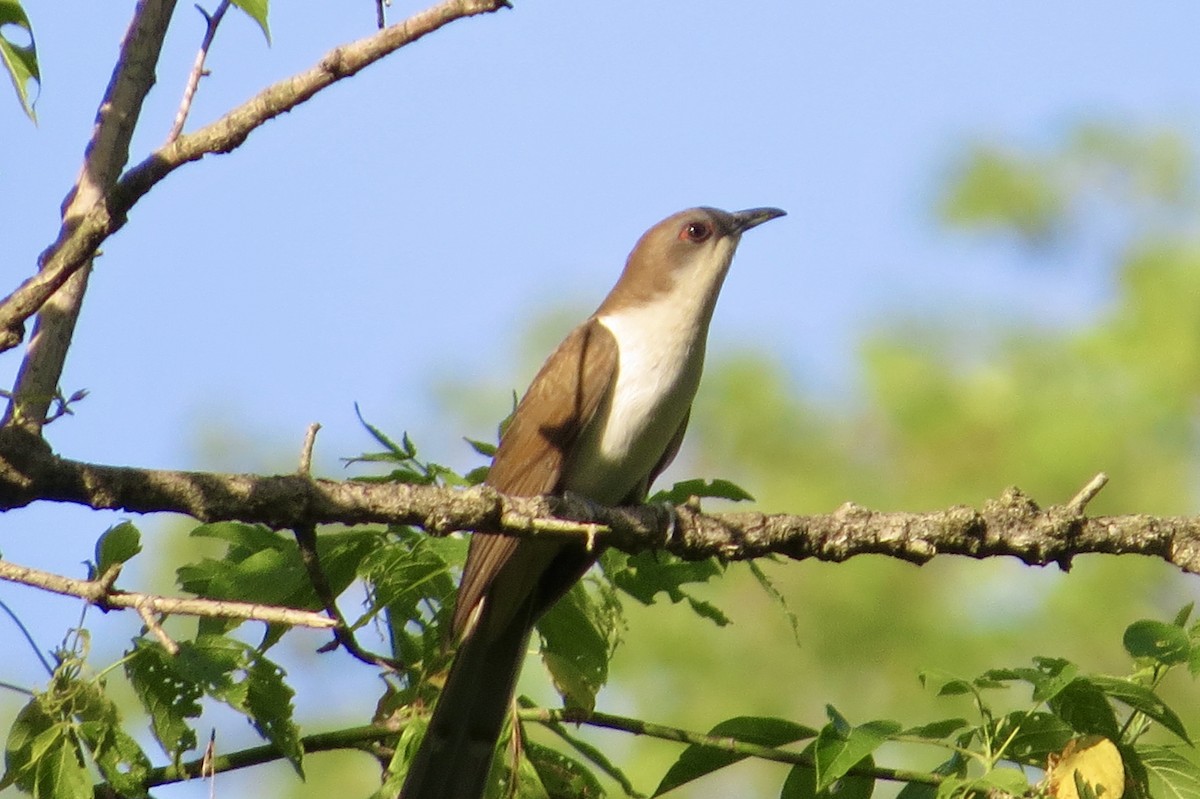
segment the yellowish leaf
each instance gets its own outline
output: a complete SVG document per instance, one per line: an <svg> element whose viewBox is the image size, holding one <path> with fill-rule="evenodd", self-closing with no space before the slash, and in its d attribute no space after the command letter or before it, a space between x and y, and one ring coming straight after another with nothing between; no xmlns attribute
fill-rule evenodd
<svg viewBox="0 0 1200 799"><path fill-rule="evenodd" d="M1076 781L1076 772L1081 781L1090 786L1097 799L1121 799L1124 791L1125 779L1124 765L1117 747L1107 738L1096 734L1072 739L1059 754L1051 756L1047 765L1048 793L1056 799L1087 799L1080 796Z"/></svg>

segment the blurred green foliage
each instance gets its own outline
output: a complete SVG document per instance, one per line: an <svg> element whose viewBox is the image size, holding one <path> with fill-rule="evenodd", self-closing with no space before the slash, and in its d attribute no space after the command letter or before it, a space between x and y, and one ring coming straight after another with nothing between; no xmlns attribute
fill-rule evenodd
<svg viewBox="0 0 1200 799"><path fill-rule="evenodd" d="M1107 471L1113 480L1089 508L1094 513L1194 514L1200 450L1200 233L1190 221L1200 213L1192 156L1176 134L1135 135L1100 126L1081 126L1054 148L1038 152L980 146L969 151L953 170L937 207L941 221L953 231L997 237L1058 259L1070 257L1073 240L1091 224L1106 225L1106 279L1114 284L1112 303L1084 326L1066 330L1018 328L1005 318L972 319L969 336L957 331L953 309L944 320L900 319L868 332L861 349L862 395L836 404L807 394L770 355L755 352L710 362L692 419L689 447L695 474L727 476L754 493L765 510L827 513L847 499L876 508L915 510L981 502L1014 483L1045 504L1068 500L1095 472ZM1100 670L1120 670L1120 639L1123 627L1142 617L1167 617L1197 594L1196 580L1147 558L1081 557L1070 574L1027 568L1012 562L939 559L922 569L872 556L840 564L801 563L765 566L799 620L801 646L795 647L786 621L740 568L711 589L711 599L729 612L734 624L717 632L667 608L631 613L631 629L612 671L623 696L649 718L702 729L733 714L767 713L811 724L827 701L857 717L923 719L936 708L915 682L918 670L934 667L964 674L1041 655L1066 656ZM676 757L666 748L633 775L646 780ZM1195 708L1195 686L1186 679L1166 687L1187 707ZM684 788L678 796L718 796L737 781ZM765 791L782 779L779 767L758 766ZM731 780L754 779L749 768ZM1195 729L1198 710L1184 720Z"/></svg>

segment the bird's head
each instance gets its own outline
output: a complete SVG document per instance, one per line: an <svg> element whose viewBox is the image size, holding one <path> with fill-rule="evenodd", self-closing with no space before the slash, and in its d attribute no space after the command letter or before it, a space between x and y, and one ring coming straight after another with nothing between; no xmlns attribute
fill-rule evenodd
<svg viewBox="0 0 1200 799"><path fill-rule="evenodd" d="M666 295L674 295L682 303L711 309L743 232L785 214L783 210L769 207L730 212L708 207L698 207L676 213L650 228L635 245L620 279L598 312L602 314L628 305L645 303Z"/></svg>

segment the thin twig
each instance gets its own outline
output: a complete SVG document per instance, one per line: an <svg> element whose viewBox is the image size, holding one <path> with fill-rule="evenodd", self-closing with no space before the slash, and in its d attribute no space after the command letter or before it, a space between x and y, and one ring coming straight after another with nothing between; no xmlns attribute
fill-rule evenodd
<svg viewBox="0 0 1200 799"><path fill-rule="evenodd" d="M524 720L548 724L567 723L582 724L616 730L768 760L814 768L815 760L811 753L793 751L735 740L727 736L715 736L602 712L568 708L559 709L540 708L519 710L517 715ZM941 784L943 776L927 772L881 767L855 766L846 771L847 775L935 786Z"/></svg>
<svg viewBox="0 0 1200 799"><path fill-rule="evenodd" d="M357 659L365 663L395 671L399 670L399 664L390 658L367 651L359 645L347 621L337 605L335 597L324 571L319 562L315 525L296 525L294 531L302 561L308 574L311 585L329 617L334 622L331 626L335 641L321 647L317 651L325 652L340 646Z"/></svg>
<svg viewBox="0 0 1200 799"><path fill-rule="evenodd" d="M297 473L303 476L311 476L313 451L315 443L316 436L321 427L320 423L314 422L308 426L302 448L299 465Z"/></svg>
<svg viewBox="0 0 1200 799"><path fill-rule="evenodd" d="M206 30L193 66L188 78L174 122L166 140L167 144L175 141L182 132L192 105L194 97L202 77L208 74L205 68L206 58L220 23L231 4L231 0L221 0L217 8L211 15L197 4L196 9L204 16L206 23Z"/></svg>
<svg viewBox="0 0 1200 799"><path fill-rule="evenodd" d="M77 597L106 610L131 608L169 615L184 615L249 620L322 629L327 629L335 625L332 620L319 613L269 605L197 598L179 598L113 590L101 580L84 580L72 578L0 560L0 579L43 589L57 594Z"/></svg>
<svg viewBox="0 0 1200 799"><path fill-rule="evenodd" d="M1067 509L1078 515L1082 514L1091 501L1105 486L1109 479L1106 473L1100 471L1066 504Z"/></svg>
<svg viewBox="0 0 1200 799"><path fill-rule="evenodd" d="M280 760L284 755L272 744L267 744L220 755L214 753L180 764L151 769L144 783L144 787L148 788L180 782L204 775L211 775ZM350 749L364 750L379 742L396 737L396 729L375 725L365 726L303 736L300 743L305 753ZM96 795L106 795L99 790Z"/></svg>
<svg viewBox="0 0 1200 799"><path fill-rule="evenodd" d="M386 26L385 7L387 0L376 0L377 22L377 27L382 30Z"/></svg>
<svg viewBox="0 0 1200 799"><path fill-rule="evenodd" d="M10 618L17 627L49 676L54 674L54 669L38 646L32 635L23 622L9 606L8 604L0 601L0 607Z"/></svg>
<svg viewBox="0 0 1200 799"><path fill-rule="evenodd" d="M167 652L173 656L178 655L179 651L179 646L166 632L161 625L160 619L155 616L155 614L144 605L137 605L136 609L148 629L159 641Z"/></svg>

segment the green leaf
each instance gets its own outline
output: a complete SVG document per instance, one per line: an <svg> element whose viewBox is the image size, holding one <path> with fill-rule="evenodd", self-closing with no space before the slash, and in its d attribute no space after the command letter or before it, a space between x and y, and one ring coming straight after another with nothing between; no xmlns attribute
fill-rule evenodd
<svg viewBox="0 0 1200 799"><path fill-rule="evenodd" d="M260 653L242 642L227 637L207 635L181 644L179 654L175 657L178 679L200 686L205 693L248 717L253 727L285 756L299 773L301 754L298 733L291 719L293 691L283 681L284 671Z"/></svg>
<svg viewBox="0 0 1200 799"><path fill-rule="evenodd" d="M933 799L937 796L938 790L935 786L922 783L910 782L903 787L896 796L896 799Z"/></svg>
<svg viewBox="0 0 1200 799"><path fill-rule="evenodd" d="M682 504L693 498L717 498L735 501L753 501L753 496L739 486L727 480L717 478L709 481L702 479L691 479L675 483L671 489L657 492L646 501L650 503L666 502L672 504Z"/></svg>
<svg viewBox="0 0 1200 799"><path fill-rule="evenodd" d="M36 121L36 114L28 93L30 82L37 83L40 89L40 75L36 47L31 24L20 3L16 0L0 0L0 59L9 75L22 107L31 120ZM20 29L28 36L28 43L18 43L5 34L5 29L11 26Z"/></svg>
<svg viewBox="0 0 1200 799"><path fill-rule="evenodd" d="M714 559L698 561L685 561L675 556L660 552L644 552L630 556L610 550L601 557L601 564L606 575L616 587L646 605L652 605L659 593L665 593L673 604L687 600L698 614L720 624L728 623L727 617L712 605L691 596L682 586L691 583L703 583L724 573L724 567Z"/></svg>
<svg viewBox="0 0 1200 799"><path fill-rule="evenodd" d="M923 687L934 691L938 696L949 696L969 694L974 693L975 688L969 681L938 669L928 669L920 672L918 678Z"/></svg>
<svg viewBox="0 0 1200 799"><path fill-rule="evenodd" d="M1136 658L1149 658L1168 666L1186 662L1191 654L1191 645L1188 635L1180 626L1146 619L1134 622L1124 632L1123 643L1127 653Z"/></svg>
<svg viewBox="0 0 1200 799"><path fill-rule="evenodd" d="M1035 668L995 669L986 671L975 683L982 686L981 681L1000 683L1011 681L1026 681L1034 687L1032 697L1035 702L1048 702L1074 680L1078 674L1078 667L1073 663L1064 659L1056 658L1034 657Z"/></svg>
<svg viewBox="0 0 1200 799"><path fill-rule="evenodd" d="M797 765L790 770L780 792L781 799L836 799L869 799L874 790L875 780L870 777L849 775L835 782L831 787L821 791L816 790L815 773L813 769ZM859 764L868 767L874 767L874 761L869 755Z"/></svg>
<svg viewBox="0 0 1200 799"><path fill-rule="evenodd" d="M572 734L564 724L539 720L539 725L550 731L581 756L582 760L588 763L618 783L627 796L639 796L628 777L596 746ZM518 706L523 709L539 707L538 705L526 696L522 695L517 697Z"/></svg>
<svg viewBox="0 0 1200 799"><path fill-rule="evenodd" d="M248 652L252 659L249 667L245 673L246 690L244 704L234 707L248 716L256 730L274 745L288 760L299 775L303 778L302 760L303 754L298 730L292 719L294 691L284 682L285 671L261 654Z"/></svg>
<svg viewBox="0 0 1200 799"><path fill-rule="evenodd" d="M398 533L398 540L386 542L369 552L359 563L358 574L370 587L370 604L353 626L357 628L369 622L382 608L386 608L393 654L403 662L417 662L423 660L429 646L441 646L429 629L426 605L431 602L448 613L456 587L450 573L451 565L461 560L456 554L448 561L449 550L438 540L406 530ZM461 541L456 541L459 551L463 546Z"/></svg>
<svg viewBox="0 0 1200 799"><path fill-rule="evenodd" d="M1162 746L1148 745L1141 745L1136 748L1141 761L1146 770L1160 781L1166 790L1161 796L1176 799L1200 799L1200 767L1174 749Z"/></svg>
<svg viewBox="0 0 1200 799"><path fill-rule="evenodd" d="M508 758L499 757L494 759L489 780L491 787L488 792L492 797L507 799L552 799L537 770L529 759L522 757L517 761L515 770L511 768Z"/></svg>
<svg viewBox="0 0 1200 799"><path fill-rule="evenodd" d="M710 602L698 599L690 595L686 595L686 599L693 612L700 617L708 620L720 627L727 626L733 622L722 610Z"/></svg>
<svg viewBox="0 0 1200 799"><path fill-rule="evenodd" d="M916 737L934 740L948 737L969 725L967 719L953 718L934 722L919 726L906 729L898 734L906 737Z"/></svg>
<svg viewBox="0 0 1200 799"><path fill-rule="evenodd" d="M770 579L755 560L749 560L747 565L751 573L768 596L779 605L789 623L794 641L798 647L802 645L799 618L789 607L783 594Z"/></svg>
<svg viewBox="0 0 1200 799"><path fill-rule="evenodd" d="M189 726L188 719L198 718L201 712L199 701L203 694L203 689L195 680L186 678L180 671L181 664L156 642L139 639L134 641L133 651L126 657L124 665L126 675L143 707L150 717L153 734L166 753L174 760L184 752L195 748L197 744L196 732Z"/></svg>
<svg viewBox="0 0 1200 799"><path fill-rule="evenodd" d="M893 721L874 721L855 727L850 727L842 717L830 706L827 710L831 718L831 723L822 728L817 737L814 748L816 771L816 790L822 792L844 776L849 770L873 752L891 737L901 730L901 725Z"/></svg>
<svg viewBox="0 0 1200 799"><path fill-rule="evenodd" d="M1189 602L1178 611L1173 621L1173 624L1181 628L1185 628L1188 621L1194 609L1194 602Z"/></svg>
<svg viewBox="0 0 1200 799"><path fill-rule="evenodd" d="M68 659L62 661L52 677L47 692L36 695L19 713L10 730L6 754L7 773L1 784L14 784L37 796L92 796L92 779L86 767L85 748L111 787L128 796L145 796L144 781L150 769L150 762L131 737L123 731L117 707L107 695L102 681L78 679L80 663Z"/></svg>
<svg viewBox="0 0 1200 799"><path fill-rule="evenodd" d="M150 771L151 763L139 746L123 729L121 715L116 705L104 691L102 685L94 681L71 683L71 710L78 724L79 735L108 784L122 796L143 797L147 795L144 783Z"/></svg>
<svg viewBox="0 0 1200 799"><path fill-rule="evenodd" d="M526 741L524 753L535 770L547 794L552 797L571 797L579 799L590 799L604 797L605 793L597 778L588 768L578 761L558 751L531 741Z"/></svg>
<svg viewBox="0 0 1200 799"><path fill-rule="evenodd" d="M1012 768L998 768L990 771L973 781L976 788L992 789L1001 793L1001 795L1020 796L1026 793L1029 788L1029 781L1023 772Z"/></svg>
<svg viewBox="0 0 1200 799"><path fill-rule="evenodd" d="M541 655L555 685L568 707L576 707L591 711L594 707L595 696L607 680L609 661L617 642L619 615L612 602L591 597L582 582L577 584L544 615L536 626L543 640Z"/></svg>
<svg viewBox="0 0 1200 799"><path fill-rule="evenodd" d="M720 722L709 731L710 736L728 738L763 746L776 747L816 736L817 730L787 720L768 717L736 717ZM652 795L656 797L698 778L745 759L747 755L699 745L689 745L670 768Z"/></svg>
<svg viewBox="0 0 1200 799"><path fill-rule="evenodd" d="M1051 711L1078 732L1099 734L1115 741L1119 739L1119 726L1114 712L1105 694L1090 678L1078 677L1047 703Z"/></svg>
<svg viewBox="0 0 1200 799"><path fill-rule="evenodd" d="M200 715L199 699L206 694L245 715L255 729L268 740L300 771L301 751L298 732L292 721L292 690L283 681L284 671L260 653L242 642L216 635L201 635L194 641L181 642L178 654L172 657L157 644L142 640L135 641L134 651L126 660L126 672L143 705L150 715L155 736L171 757L196 746L196 735L186 721Z"/></svg>
<svg viewBox="0 0 1200 799"><path fill-rule="evenodd" d="M95 549L95 555L97 567L97 576L104 575L112 566L125 563L141 551L140 534L137 528L129 522L123 522L108 529L97 542Z"/></svg>
<svg viewBox="0 0 1200 799"><path fill-rule="evenodd" d="M468 438L464 438L470 447L478 454L488 458L493 458L498 448L496 444Z"/></svg>
<svg viewBox="0 0 1200 799"><path fill-rule="evenodd" d="M58 722L47 710L44 699L40 694L30 699L16 715L9 730L5 755L6 771L1 785L14 784L28 792L33 790L38 760L44 755L46 747L42 745L36 752L34 746L49 731L55 729Z"/></svg>
<svg viewBox="0 0 1200 799"><path fill-rule="evenodd" d="M268 10L269 0L233 0L233 4L241 9L255 21L260 27L269 45L271 41L270 31L268 24Z"/></svg>
<svg viewBox="0 0 1200 799"><path fill-rule="evenodd" d="M66 695L58 695L53 685L48 693L35 696L19 712L11 727L6 748L6 772L2 784L12 784L39 799L91 799L92 785L83 758L83 754L71 718L70 692L80 683L60 679L61 671L56 676L55 682L61 682L60 689L65 689Z"/></svg>
<svg viewBox="0 0 1200 799"><path fill-rule="evenodd" d="M229 522L202 525L192 530L190 535L224 541L228 545L224 556L218 559L207 558L177 569L177 580L182 589L206 598L276 605L314 610L320 609L321 604L313 589L294 537L281 534L261 526ZM360 562L385 540L380 532L371 530L351 530L318 535L317 550L322 569L335 596L343 592L355 578ZM244 623L238 620L202 619L200 628L203 633L220 635ZM272 644L282 632L271 630L264 645Z"/></svg>
<svg viewBox="0 0 1200 799"><path fill-rule="evenodd" d="M1107 696L1120 701L1157 722L1187 743L1191 744L1187 731L1178 715L1151 689L1142 684L1121 678L1102 676L1093 676L1090 681ZM1114 740L1115 736L1108 736Z"/></svg>
<svg viewBox="0 0 1200 799"><path fill-rule="evenodd" d="M393 753L385 770L382 784L378 790L371 794L370 799L395 799L399 794L405 777L428 727L428 716L414 715L403 727L396 742Z"/></svg>
<svg viewBox="0 0 1200 799"><path fill-rule="evenodd" d="M69 732L69 727L64 724L35 766L35 777L31 792L38 799L93 799L92 781L82 755L78 741Z"/></svg>
<svg viewBox="0 0 1200 799"><path fill-rule="evenodd" d="M1008 743L1003 752L1004 758L1016 762L1044 766L1048 755L1060 751L1075 734L1074 730L1059 717L1051 713L1016 711L1002 717L993 738L998 741Z"/></svg>
<svg viewBox="0 0 1200 799"><path fill-rule="evenodd" d="M468 480L450 468L435 463L420 461L417 457L417 450L407 433L403 434L402 441L398 444L377 427L367 422L356 404L355 409L360 421L375 440L385 448L385 452L369 453L345 460L349 464L362 462L391 464L395 467L389 474L354 478L360 482L379 483L395 482L420 485L440 485L463 486L475 484L478 471Z"/></svg>

